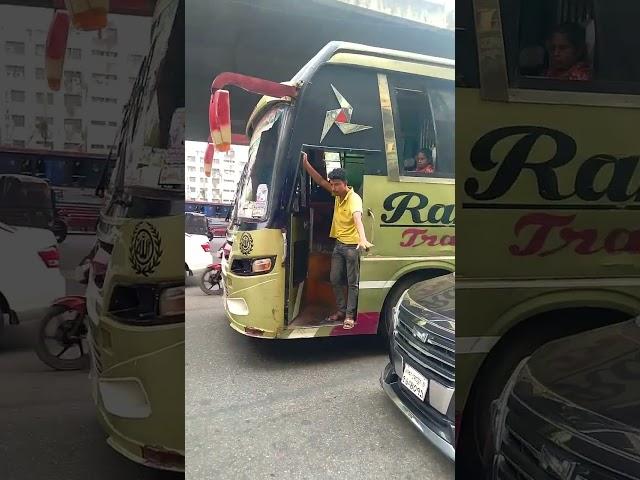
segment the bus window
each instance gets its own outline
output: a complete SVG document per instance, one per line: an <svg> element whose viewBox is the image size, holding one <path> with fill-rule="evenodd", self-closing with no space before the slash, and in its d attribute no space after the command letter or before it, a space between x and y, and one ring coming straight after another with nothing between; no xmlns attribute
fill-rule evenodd
<svg viewBox="0 0 640 480"><path fill-rule="evenodd" d="M503 20L510 86L514 87L549 90L564 90L609 93L640 93L640 56L636 53L640 47L640 38L633 34L640 16L640 3L617 0L543 0L536 2L503 2Z"/></svg>
<svg viewBox="0 0 640 480"><path fill-rule="evenodd" d="M418 84L412 79L400 78L392 83L398 153L401 175L415 177L426 177L453 178L454 168L453 148L454 134L454 83L434 79Z"/></svg>

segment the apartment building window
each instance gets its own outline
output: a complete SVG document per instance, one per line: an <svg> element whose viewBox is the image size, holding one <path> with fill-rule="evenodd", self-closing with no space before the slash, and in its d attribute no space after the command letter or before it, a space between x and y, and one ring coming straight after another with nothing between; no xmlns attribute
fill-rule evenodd
<svg viewBox="0 0 640 480"><path fill-rule="evenodd" d="M13 140L13 146L21 148L24 148L25 146L25 140Z"/></svg>
<svg viewBox="0 0 640 480"><path fill-rule="evenodd" d="M44 68L39 67L35 69L35 76L36 80L43 80L45 77L45 72Z"/></svg>
<svg viewBox="0 0 640 480"><path fill-rule="evenodd" d="M117 75L111 74L93 73L92 78L97 84L102 85L108 85L112 83L113 82L117 81Z"/></svg>
<svg viewBox="0 0 640 480"><path fill-rule="evenodd" d="M101 144L91 144L91 148L94 149L105 149L105 145Z"/></svg>
<svg viewBox="0 0 640 480"><path fill-rule="evenodd" d="M12 122L14 127L24 127L25 125L25 116L23 115L12 115Z"/></svg>
<svg viewBox="0 0 640 480"><path fill-rule="evenodd" d="M64 103L66 108L81 107L82 105L82 99L81 95L65 94L64 97Z"/></svg>
<svg viewBox="0 0 640 480"><path fill-rule="evenodd" d="M43 56L44 54L45 49L45 45L43 44L36 44L35 47L35 55L38 56Z"/></svg>
<svg viewBox="0 0 640 480"><path fill-rule="evenodd" d="M110 97L106 97L92 96L91 98L94 103L104 103L115 104L117 103L117 99Z"/></svg>
<svg viewBox="0 0 640 480"><path fill-rule="evenodd" d="M189 177L189 181L191 182L195 182L196 181L196 177Z"/></svg>
<svg viewBox="0 0 640 480"><path fill-rule="evenodd" d="M20 79L24 79L25 69L25 67L20 65L6 65L6 73L7 77L11 77Z"/></svg>
<svg viewBox="0 0 640 480"><path fill-rule="evenodd" d="M13 102L17 102L21 103L25 102L25 91L19 90L11 90L11 101Z"/></svg>
<svg viewBox="0 0 640 480"><path fill-rule="evenodd" d="M25 44L24 42L12 41L6 41L5 46L5 52L10 54L19 55L24 55L25 51Z"/></svg>
<svg viewBox="0 0 640 480"><path fill-rule="evenodd" d="M204 173L204 167L200 167L200 172L203 173Z"/></svg>
<svg viewBox="0 0 640 480"><path fill-rule="evenodd" d="M195 187L190 187L189 191L193 193L195 193L196 189Z"/></svg>
<svg viewBox="0 0 640 480"><path fill-rule="evenodd" d="M64 145L64 149L67 150L81 150L81 145L80 143L72 142L65 142Z"/></svg>
<svg viewBox="0 0 640 480"><path fill-rule="evenodd" d="M96 49L92 49L91 53L95 56L103 57L107 57L114 58L118 56L117 52L106 50Z"/></svg>
<svg viewBox="0 0 640 480"><path fill-rule="evenodd" d="M35 117L36 123L36 125L42 125L46 124L48 126L52 126L54 122L53 117L47 116L48 117L41 116L37 116Z"/></svg>
<svg viewBox="0 0 640 480"><path fill-rule="evenodd" d="M36 141L36 144L45 148L52 149L53 149L53 142L49 141Z"/></svg>
<svg viewBox="0 0 640 480"><path fill-rule="evenodd" d="M36 92L36 103L42 105L45 103L45 98L48 105L53 105L54 101L54 98L53 93L49 92L46 93L46 98L44 92Z"/></svg>
<svg viewBox="0 0 640 480"><path fill-rule="evenodd" d="M91 125L96 126L104 126L106 125L106 121L100 120L92 120L91 123Z"/></svg>
<svg viewBox="0 0 640 480"><path fill-rule="evenodd" d="M66 86L67 85L80 85L82 82L82 73L78 71L64 71L64 77Z"/></svg>
<svg viewBox="0 0 640 480"><path fill-rule="evenodd" d="M68 48L67 50L67 54L68 58L78 60L82 59L81 58L81 49L79 48Z"/></svg>
<svg viewBox="0 0 640 480"><path fill-rule="evenodd" d="M195 162L195 156L187 156L187 161L190 162Z"/></svg>
<svg viewBox="0 0 640 480"><path fill-rule="evenodd" d="M72 119L68 118L64 120L65 138L66 140L70 140L82 133L82 119Z"/></svg>
<svg viewBox="0 0 640 480"><path fill-rule="evenodd" d="M196 168L192 166L189 166L187 169L188 172L190 173L194 173L196 172Z"/></svg>
<svg viewBox="0 0 640 480"><path fill-rule="evenodd" d="M108 124L108 126L113 127L117 127L117 122L115 121L109 121Z"/></svg>

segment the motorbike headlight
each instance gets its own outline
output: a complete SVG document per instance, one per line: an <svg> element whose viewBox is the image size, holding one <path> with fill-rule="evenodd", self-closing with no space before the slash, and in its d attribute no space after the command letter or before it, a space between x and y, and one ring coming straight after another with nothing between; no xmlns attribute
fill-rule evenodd
<svg viewBox="0 0 640 480"><path fill-rule="evenodd" d="M168 288L162 291L159 298L159 315L162 317L171 317L184 315L185 311L185 290L184 286Z"/></svg>

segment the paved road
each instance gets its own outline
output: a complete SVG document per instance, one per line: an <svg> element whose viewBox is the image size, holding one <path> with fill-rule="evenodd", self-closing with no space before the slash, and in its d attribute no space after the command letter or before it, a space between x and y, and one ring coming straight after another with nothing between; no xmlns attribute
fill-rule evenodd
<svg viewBox="0 0 640 480"><path fill-rule="evenodd" d="M9 480L62 479L66 480L161 479L176 479L185 477L148 469L129 461L113 451L105 442L105 436L97 422L89 388L87 372L55 372L40 362L33 351L37 324L31 323L14 327L6 327L3 345L0 351L0 479ZM94 236L70 235L61 246L61 266L64 273L69 273L93 245ZM70 280L67 284L68 293L82 293L84 287Z"/></svg>
<svg viewBox="0 0 640 480"><path fill-rule="evenodd" d="M379 376L387 361L387 355L372 337L276 341L247 338L230 329L223 316L220 297L207 297L196 287L188 287L187 292L186 342L186 439L188 480L227 479L395 479L448 480L454 478L454 466L424 440L392 405L379 385Z"/></svg>

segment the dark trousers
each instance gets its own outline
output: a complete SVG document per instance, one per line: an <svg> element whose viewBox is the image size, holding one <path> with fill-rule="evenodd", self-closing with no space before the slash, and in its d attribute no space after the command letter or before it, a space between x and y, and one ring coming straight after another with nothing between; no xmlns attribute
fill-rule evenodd
<svg viewBox="0 0 640 480"><path fill-rule="evenodd" d="M332 255L331 271L330 278L336 299L338 311L344 313L348 316L354 318L356 313L358 297L360 257L355 245L350 245L344 244L336 240L335 246ZM345 300L344 289L345 284L348 288L348 298Z"/></svg>

